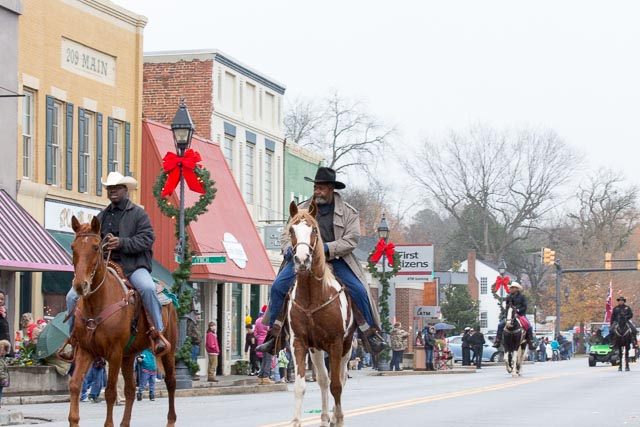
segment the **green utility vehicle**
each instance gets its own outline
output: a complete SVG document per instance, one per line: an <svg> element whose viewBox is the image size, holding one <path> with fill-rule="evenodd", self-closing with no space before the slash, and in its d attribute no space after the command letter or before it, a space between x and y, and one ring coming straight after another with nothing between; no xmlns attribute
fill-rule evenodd
<svg viewBox="0 0 640 427"><path fill-rule="evenodd" d="M589 355L588 362L590 367L595 367L597 362L610 363L614 366L618 363L618 353L607 344L597 344L591 346L589 351Z"/></svg>

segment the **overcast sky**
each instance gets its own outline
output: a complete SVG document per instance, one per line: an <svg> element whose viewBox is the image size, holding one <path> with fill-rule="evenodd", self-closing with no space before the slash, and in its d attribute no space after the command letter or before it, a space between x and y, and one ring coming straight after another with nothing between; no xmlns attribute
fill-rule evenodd
<svg viewBox="0 0 640 427"><path fill-rule="evenodd" d="M449 129L459 129L479 121L500 128L540 126L554 129L566 142L584 152L591 168L603 166L622 170L631 182L640 184L638 161L640 138L640 2L636 1L434 1L386 1L326 0L321 2L264 0L216 2L191 0L114 0L117 4L149 18L144 33L144 51L215 48L287 86L286 96L321 96L334 89L349 97L360 97L368 103L370 111L384 120L398 125L405 144L418 144L424 136L439 136Z"/></svg>

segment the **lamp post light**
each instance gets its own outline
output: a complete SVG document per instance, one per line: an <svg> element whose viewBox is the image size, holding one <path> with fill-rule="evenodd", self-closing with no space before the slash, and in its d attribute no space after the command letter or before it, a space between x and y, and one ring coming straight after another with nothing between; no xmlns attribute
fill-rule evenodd
<svg viewBox="0 0 640 427"><path fill-rule="evenodd" d="M390 288L388 279L386 277L386 261L385 256L382 256L382 277L379 283L379 301L383 301L384 288L386 284L388 288L389 296L387 301L389 320L390 323L395 309L394 293ZM377 229L378 235L384 242L386 246L389 235L389 228L384 213ZM389 345L390 341L390 330L383 330L389 325L385 325L383 321L382 310L382 305L380 302L380 307L381 327L383 328L382 333L384 339ZM382 357L378 357L378 370L380 371L389 370L389 360L383 360Z"/></svg>
<svg viewBox="0 0 640 427"><path fill-rule="evenodd" d="M184 96L178 109L171 125L176 153L180 158L184 157L186 150L190 148L192 138L195 128L186 106ZM185 259L185 222L184 213L185 209L184 204L184 183L183 166L180 162L180 195L179 218L179 240L174 251L179 257L181 264ZM188 366L181 360L176 360L176 387L179 389L185 389L192 388L192 381ZM186 340L187 316L182 315L179 320L178 348L183 346ZM179 291L179 295L182 294L185 283L182 282Z"/></svg>

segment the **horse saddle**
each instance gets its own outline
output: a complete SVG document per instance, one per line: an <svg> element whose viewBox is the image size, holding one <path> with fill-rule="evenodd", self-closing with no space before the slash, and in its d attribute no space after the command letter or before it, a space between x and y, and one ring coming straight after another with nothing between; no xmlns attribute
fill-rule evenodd
<svg viewBox="0 0 640 427"><path fill-rule="evenodd" d="M125 293L132 289L137 294L138 292L135 287L124 274L120 265L110 260L107 266L107 270L115 276L119 281ZM173 302L177 306L177 299L175 295L171 293L166 285L153 278L156 288L156 297L162 306L167 305ZM132 295L129 300L130 303L134 304L134 296Z"/></svg>

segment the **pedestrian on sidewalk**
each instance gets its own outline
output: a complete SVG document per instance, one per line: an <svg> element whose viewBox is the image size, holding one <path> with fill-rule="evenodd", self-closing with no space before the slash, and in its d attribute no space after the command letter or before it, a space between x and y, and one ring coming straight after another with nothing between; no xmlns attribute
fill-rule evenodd
<svg viewBox="0 0 640 427"><path fill-rule="evenodd" d="M249 353L249 376L253 376L257 374L260 368L260 363L257 356L256 351L257 341L251 324L246 325L245 348L245 353Z"/></svg>
<svg viewBox="0 0 640 427"><path fill-rule="evenodd" d="M272 361L272 355L268 352L261 352L257 351L256 353L261 362L260 366L260 370L258 374L258 385L268 385L274 383L270 380ZM264 343L269 327L262 324L262 318L267 307L265 304L260 312L258 317L255 322L254 328L257 346L259 346Z"/></svg>
<svg viewBox="0 0 640 427"><path fill-rule="evenodd" d="M400 365L402 362L404 352L407 348L408 344L408 339L409 333L401 328L403 327L400 322L396 322L392 331L391 332L391 338L392 357L391 361L390 366L391 371L401 371Z"/></svg>
<svg viewBox="0 0 640 427"><path fill-rule="evenodd" d="M155 399L156 365L156 359L150 349L145 349L135 358L140 367L140 380L137 395L137 400L142 401L142 394L147 384L149 387L149 397L150 401L154 401Z"/></svg>
<svg viewBox="0 0 640 427"><path fill-rule="evenodd" d="M190 338L192 346L192 352L191 359L196 362L198 358L200 350L201 338L199 329L198 325L199 319L199 313L193 309L187 316L187 336Z"/></svg>
<svg viewBox="0 0 640 427"><path fill-rule="evenodd" d="M471 334L471 327L465 327L464 333L461 339L462 343L461 345L462 353L462 366L471 366L471 346L470 342Z"/></svg>
<svg viewBox="0 0 640 427"><path fill-rule="evenodd" d="M289 364L289 359L286 351L286 347L283 347L280 351L278 355L278 367L279 371L280 379L277 383L284 383L288 382L287 379L287 368Z"/></svg>
<svg viewBox="0 0 640 427"><path fill-rule="evenodd" d="M208 329L206 335L206 340L205 344L208 357L208 373L207 382L219 382L216 378L216 374L218 363L218 359L220 351L219 345L216 334L216 323L212 321L208 323Z"/></svg>
<svg viewBox="0 0 640 427"><path fill-rule="evenodd" d="M475 327L469 341L471 345L474 355L476 367L477 369L481 369L481 365L483 354L484 345L486 341L485 340L484 336L478 327Z"/></svg>

